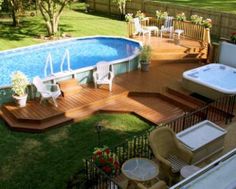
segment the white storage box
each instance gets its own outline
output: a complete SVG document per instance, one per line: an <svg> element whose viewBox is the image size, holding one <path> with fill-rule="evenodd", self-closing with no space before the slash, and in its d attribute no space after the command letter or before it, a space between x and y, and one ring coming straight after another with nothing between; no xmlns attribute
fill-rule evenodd
<svg viewBox="0 0 236 189"><path fill-rule="evenodd" d="M177 134L177 138L190 150L194 153L192 164L193 163L198 163L219 151L223 149L224 145L224 137L227 132L226 130L220 127L212 122L208 120L199 123Z"/></svg>

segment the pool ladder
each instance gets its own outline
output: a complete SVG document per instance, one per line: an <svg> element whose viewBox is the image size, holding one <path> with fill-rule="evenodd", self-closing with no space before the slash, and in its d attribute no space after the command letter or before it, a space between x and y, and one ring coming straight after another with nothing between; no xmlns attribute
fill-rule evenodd
<svg viewBox="0 0 236 189"><path fill-rule="evenodd" d="M70 64L70 54L68 49L66 49L61 62L60 67L60 72L58 73L64 73L62 72L70 71L72 70ZM47 57L44 69L44 75L46 78L49 74L50 76L56 75L55 74L53 70L53 67L52 56L50 52L49 52ZM67 61L66 60L67 66L67 70L63 70L63 66L65 62L66 59ZM48 74L47 71L49 66L50 70L49 71L50 73Z"/></svg>
<svg viewBox="0 0 236 189"><path fill-rule="evenodd" d="M47 72L49 65L50 67L50 75L54 75L53 68L52 57L50 51L47 57L46 62L44 69L44 76L47 77L48 76Z"/></svg>

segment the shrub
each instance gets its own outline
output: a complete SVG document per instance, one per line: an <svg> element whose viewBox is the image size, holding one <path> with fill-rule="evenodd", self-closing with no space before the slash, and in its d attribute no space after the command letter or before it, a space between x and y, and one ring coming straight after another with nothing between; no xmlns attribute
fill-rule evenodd
<svg viewBox="0 0 236 189"><path fill-rule="evenodd" d="M23 96L25 95L25 91L27 86L29 83L26 75L23 73L19 71L12 73L11 77L12 83L12 90L15 94L15 95L19 96Z"/></svg>
<svg viewBox="0 0 236 189"><path fill-rule="evenodd" d="M162 12L161 10L157 11L159 10L156 10L156 16L158 20L162 20L166 19L167 16L168 18L168 13L166 12Z"/></svg>
<svg viewBox="0 0 236 189"><path fill-rule="evenodd" d="M184 12L180 13L176 15L176 20L181 21L186 21L186 17Z"/></svg>
<svg viewBox="0 0 236 189"><path fill-rule="evenodd" d="M199 24L200 25L202 23L203 19L204 18L197 15L192 15L190 18L191 22L195 24Z"/></svg>
<svg viewBox="0 0 236 189"><path fill-rule="evenodd" d="M142 10L138 10L136 13L135 17L139 18L141 20L145 18L145 14L140 11Z"/></svg>
<svg viewBox="0 0 236 189"><path fill-rule="evenodd" d="M206 28L211 28L212 26L212 20L208 18L208 19L203 20L201 25L202 25Z"/></svg>
<svg viewBox="0 0 236 189"><path fill-rule="evenodd" d="M132 21L133 19L133 14L131 13L127 13L125 16L125 21L128 22Z"/></svg>
<svg viewBox="0 0 236 189"><path fill-rule="evenodd" d="M103 148L95 148L95 151L93 153L93 160L96 166L106 173L106 174L111 176L116 175L118 174L120 167L120 165L117 158L115 154L111 152L111 151L108 147L104 146Z"/></svg>
<svg viewBox="0 0 236 189"><path fill-rule="evenodd" d="M234 43L236 43L236 32L233 32L231 35L230 40Z"/></svg>

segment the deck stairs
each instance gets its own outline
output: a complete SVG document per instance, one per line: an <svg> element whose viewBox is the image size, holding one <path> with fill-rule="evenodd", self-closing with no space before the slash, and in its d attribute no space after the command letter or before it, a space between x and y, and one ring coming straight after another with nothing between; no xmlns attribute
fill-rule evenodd
<svg viewBox="0 0 236 189"><path fill-rule="evenodd" d="M40 104L36 102L28 102L27 107L18 109L12 102L1 107L1 111L0 114L1 116L10 128L14 130L32 132L41 132L53 126L54 127L71 124L74 120L72 118L66 117L64 112L60 111L53 107L48 108L48 106L44 104Z"/></svg>
<svg viewBox="0 0 236 189"><path fill-rule="evenodd" d="M76 95L72 95L66 98L61 97L57 100L58 104L58 108L54 107L53 105L43 104L34 101L28 102L26 108L18 108L13 104L9 103L1 107L1 116L12 129L21 131L38 132L42 132L52 127L69 124L76 121L79 121L91 115L100 111L114 113L114 112L125 113L133 113L154 124L156 124L169 121L177 118L188 112L192 112L199 108L204 106L206 103L189 95L189 94L168 88L163 92L130 92L117 88L117 92L110 94L106 91L97 89L92 93L93 89L82 89L81 93Z"/></svg>

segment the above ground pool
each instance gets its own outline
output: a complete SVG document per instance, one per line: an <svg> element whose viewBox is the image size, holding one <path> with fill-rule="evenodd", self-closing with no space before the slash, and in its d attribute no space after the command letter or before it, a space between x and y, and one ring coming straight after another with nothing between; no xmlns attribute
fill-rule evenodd
<svg viewBox="0 0 236 189"><path fill-rule="evenodd" d="M16 71L20 71L26 74L31 82L33 77L38 76L42 78L46 78L55 74L60 73L67 71L71 71L76 70L83 68L88 68L92 69L98 61L108 61L112 63L118 63L130 60L138 55L141 44L135 41L120 37L113 37L95 36L97 37L76 38L47 43L9 50L0 52L0 74L0 87L8 86L11 85L11 81L10 77L11 73Z"/></svg>

